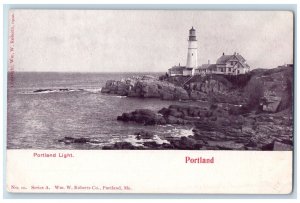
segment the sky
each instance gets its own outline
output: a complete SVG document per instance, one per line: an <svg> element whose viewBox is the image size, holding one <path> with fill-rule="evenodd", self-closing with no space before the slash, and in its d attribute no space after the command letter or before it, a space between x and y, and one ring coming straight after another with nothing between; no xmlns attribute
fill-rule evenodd
<svg viewBox="0 0 300 203"><path fill-rule="evenodd" d="M293 63L293 16L291 12L283 11L198 11L187 10L185 11L165 10L28 10L11 10L10 15L14 14L14 71L43 71L66 72L165 72L175 64L186 65L188 32L192 25L196 30L198 49L198 64L202 64L207 62L214 63L223 53L228 54L239 53L246 59L251 68L273 68L286 63Z"/></svg>

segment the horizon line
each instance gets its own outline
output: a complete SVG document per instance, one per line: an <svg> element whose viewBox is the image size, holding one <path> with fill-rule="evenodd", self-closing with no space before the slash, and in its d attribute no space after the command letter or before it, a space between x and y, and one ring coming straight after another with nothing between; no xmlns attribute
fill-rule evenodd
<svg viewBox="0 0 300 203"><path fill-rule="evenodd" d="M48 73L164 73L168 72L168 68L166 71L125 71L110 71L112 72L106 71L101 72L99 71L14 71L8 70L7 73L19 72L20 73L32 73L36 72L41 73L41 72ZM273 69L278 67L279 66L272 68L262 68L264 67L251 68L251 71L255 69Z"/></svg>
<svg viewBox="0 0 300 203"><path fill-rule="evenodd" d="M19 72L24 72L22 73L26 72L29 73L36 72L55 73L163 73L167 71L160 71L162 72L154 71L126 71L128 72L120 71L121 72L114 71L110 72L104 71L105 72L91 71L7 71L8 73Z"/></svg>

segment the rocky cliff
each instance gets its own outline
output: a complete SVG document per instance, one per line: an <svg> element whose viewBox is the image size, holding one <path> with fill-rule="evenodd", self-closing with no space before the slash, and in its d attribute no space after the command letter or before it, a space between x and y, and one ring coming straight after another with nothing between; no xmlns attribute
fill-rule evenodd
<svg viewBox="0 0 300 203"><path fill-rule="evenodd" d="M156 98L171 100L205 100L191 105L188 101L181 105L172 105L157 112L146 109L138 109L132 112L121 112L117 119L121 122L134 122L143 125L190 125L194 130L188 137L170 137L163 140L150 132L140 131L135 133L134 139L139 140L139 145L134 145L128 141L118 142L102 148L105 149L169 149L210 150L293 150L293 67L279 67L267 70L260 69L252 71L249 75L229 76L218 75L186 77L167 77L161 80L150 76L126 78L120 81L108 81L102 89L102 93L114 94L131 97ZM59 141L67 144L74 143L93 143L96 141L89 138L78 138L66 137Z"/></svg>
<svg viewBox="0 0 300 203"><path fill-rule="evenodd" d="M257 114L248 111L242 107L235 106L213 105L209 108L186 105L172 105L167 108L164 108L157 112L144 109L137 110L130 113L124 113L116 119L125 122L137 122L146 125L163 125L167 124L184 125L188 124L194 126L193 132L190 136L177 139L168 138L169 144L157 145L152 148L183 149L194 149L217 150L293 150L293 119L290 111L273 114L263 113ZM233 108L239 108L239 111L232 111ZM149 145L144 148L149 148Z"/></svg>
<svg viewBox="0 0 300 203"><path fill-rule="evenodd" d="M165 81L161 81L156 78L148 76L140 77L139 78L135 77L129 78L119 81L107 81L105 86L101 90L102 93L116 94L118 95L131 97L152 98L159 98L165 100L188 100L189 98L188 92L184 88Z"/></svg>
<svg viewBox="0 0 300 203"><path fill-rule="evenodd" d="M186 76L168 77L161 79L149 76L128 78L120 81L107 81L105 87L102 88L101 92L104 93L114 94L131 97L154 98L159 98L165 100L201 100L216 103L226 103L244 105L252 109L259 109L268 112L279 112L292 106L293 90L293 67L279 67L267 70L262 69L252 70L249 74L236 76L213 75L203 76L198 75L191 78Z"/></svg>

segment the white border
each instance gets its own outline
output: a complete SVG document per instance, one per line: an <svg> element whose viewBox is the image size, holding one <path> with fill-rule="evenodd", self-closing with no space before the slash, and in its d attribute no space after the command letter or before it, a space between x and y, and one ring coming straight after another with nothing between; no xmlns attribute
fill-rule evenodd
<svg viewBox="0 0 300 203"><path fill-rule="evenodd" d="M118 0L120 1L112 0L102 0L104 1L88 0L84 1L80 0L74 0L71 2L64 0L54 0L50 1L48 0L43 2L36 0L32 0L25 3L34 4L64 4L71 3L76 4L93 4L97 3L106 4L149 4L149 3L160 4L170 3L175 4L203 3L216 4L270 4L268 3L275 4L297 4L297 10L298 8L298 1L294 0L282 0L280 1L276 0L272 1L264 0L253 0L249 1L249 0L241 2L240 0L230 1L226 0L222 0L198 1L184 0L186 1L174 0L176 1L159 0L145 1L141 2L136 0L134 1L126 1ZM24 4L25 2L21 0L4 0L3 4ZM1 109L1 113L0 120L2 133L3 131L3 100L0 101ZM0 19L3 27L3 7L1 7L1 15ZM0 179L3 180L3 164L0 170ZM296 199L290 199L288 200L282 200L285 202L294 202ZM232 200L228 199L224 202L235 202L240 200ZM40 202L40 200L25 200L25 202L33 202L37 201ZM295 126L300 126L299 120L297 118L297 123L295 123ZM297 27L299 27L299 18L297 15ZM1 61L3 65L3 49L1 56ZM271 199L270 202L279 201L283 201L279 199L278 200ZM1 81L3 81L3 70L0 77ZM299 87L296 90L296 95L299 95ZM296 109L295 116L298 117L298 109ZM62 200L58 201L57 200L54 202L66 202L66 200ZM299 78L299 71L297 71L296 78ZM3 45L3 31L2 33L1 41ZM81 200L69 200L72 201L81 202ZM2 92L0 92L3 96L3 88L0 88ZM52 200L43 200L47 202L52 202ZM296 79L295 84L296 88L298 83ZM124 202L132 202L132 200L127 200ZM174 200L169 200L166 202L174 202ZM299 58L299 52L297 52L297 58ZM3 142L1 142L1 146L3 150ZM219 200L208 200L211 201L216 202ZM0 149L2 157L3 159L3 153ZM299 40L298 39L296 46L297 48ZM298 163L298 155L297 157L296 163ZM297 138L297 147L299 142ZM1 194L3 195L3 190L1 190ZM243 200L246 201L254 201L250 199L251 200ZM1 184L0 189L3 189ZM298 182L298 176L297 178L296 182ZM12 202L9 200L4 200L8 201ZM14 202L18 200L13 200ZM116 202L117 200L112 201ZM298 136L298 134L294 136ZM261 200L257 202L261 202ZM298 193L298 186L297 191ZM137 201L141 200L134 200Z"/></svg>

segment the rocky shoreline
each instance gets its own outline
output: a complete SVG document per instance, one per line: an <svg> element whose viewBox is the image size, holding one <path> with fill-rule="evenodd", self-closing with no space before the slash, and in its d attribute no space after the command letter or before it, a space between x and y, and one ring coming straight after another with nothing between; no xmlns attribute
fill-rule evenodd
<svg viewBox="0 0 300 203"><path fill-rule="evenodd" d="M145 98L159 98L165 100L188 100L189 96L187 91L181 87L168 82L157 80L159 79L151 76L145 76L141 77L134 77L123 79L120 81L108 80L105 85L101 90L102 93L119 95L120 96L136 97Z"/></svg>
<svg viewBox="0 0 300 203"><path fill-rule="evenodd" d="M163 147L179 149L191 149L214 150L292 150L293 146L293 127L292 129L293 121L292 116L282 116L282 114L275 114L248 112L239 107L233 106L229 109L219 105L212 105L210 109L203 108L185 105L172 105L168 108L164 108L156 113L143 109L128 113L124 113L117 119L124 122L137 122L146 125L159 125L174 124L181 125L190 124L194 126L193 131L194 134L187 137L182 137L178 140L169 139L171 146L166 145ZM233 114L233 108L239 108L240 114Z"/></svg>
<svg viewBox="0 0 300 203"><path fill-rule="evenodd" d="M165 125L169 124L178 125L189 125L193 126L193 134L186 137L168 137L162 142L156 142L154 133L145 131L136 132L134 139L138 140L139 145L135 145L130 142L118 142L112 145L103 146L103 149L149 149L153 150L160 149L204 150L293 150L293 120L292 116L285 116L290 113L289 109L284 112L273 114L265 113L247 112L244 110L240 110L241 114L233 114L232 108L238 108L242 109L242 107L231 106L231 108L223 105L213 105L209 108L203 108L186 105L172 105L167 108L164 108L157 112L145 109L141 109L128 113L124 113L116 118L123 122L135 122L144 125ZM96 143L88 138L71 138L67 137L59 141L67 144L74 143Z"/></svg>
<svg viewBox="0 0 300 203"><path fill-rule="evenodd" d="M151 76L133 77L117 81L109 80L101 90L102 93L131 97L148 98L156 98L166 100L186 100L185 104L166 107L156 112L146 109L138 109L132 112L126 112L120 115L116 119L121 122L134 122L143 125L190 125L193 129L193 133L184 137L168 137L162 141L154 132L137 131L133 137L135 144L128 141L118 142L112 145L103 146L103 149L172 149L195 150L287 150L293 150L293 98L292 85L293 69L284 67L279 67L274 69L264 70L254 70L250 74L236 77L219 75L188 77L168 77L156 78ZM87 138L71 138L67 137L59 141L67 144L74 143L89 143L94 141ZM191 104L189 100L199 101L199 105Z"/></svg>

